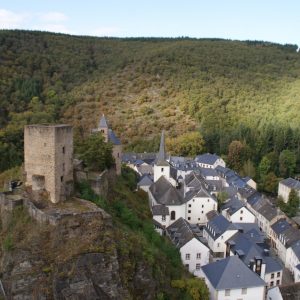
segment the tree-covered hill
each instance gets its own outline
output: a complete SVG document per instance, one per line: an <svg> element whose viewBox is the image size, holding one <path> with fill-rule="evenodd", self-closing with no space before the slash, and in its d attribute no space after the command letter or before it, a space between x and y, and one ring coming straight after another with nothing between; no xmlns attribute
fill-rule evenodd
<svg viewBox="0 0 300 300"><path fill-rule="evenodd" d="M10 157L1 156L0 169L9 168L21 160L18 151L21 134L19 130L26 123L61 121L71 123L78 129L77 134L82 134L95 126L100 113L104 112L128 149L149 150L156 146L157 136L162 129L166 130L169 136L177 136L189 131L200 130L204 138L207 150L221 154L227 154L229 144L234 140L240 141L249 148L247 157L257 166L263 156L275 151L277 156L286 148L294 152L299 161L300 156L299 152L300 122L299 114L300 106L300 56L295 45L283 45L254 41L234 41L214 39L188 39L136 38L126 39L81 37L41 32L19 31L5 31L0 31L0 123L2 128L0 138L0 154L5 153L4 149L10 149ZM11 162L12 157L19 158Z"/></svg>

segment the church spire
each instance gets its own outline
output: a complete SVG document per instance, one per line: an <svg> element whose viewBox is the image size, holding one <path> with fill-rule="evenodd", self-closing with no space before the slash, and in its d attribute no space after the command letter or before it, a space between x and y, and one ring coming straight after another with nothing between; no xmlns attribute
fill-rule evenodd
<svg viewBox="0 0 300 300"><path fill-rule="evenodd" d="M156 161L156 164L159 165L164 164L162 165L166 164L166 159L165 148L165 144L164 131L163 129L161 136L160 146Z"/></svg>
<svg viewBox="0 0 300 300"><path fill-rule="evenodd" d="M103 114L100 120L99 124L99 128L108 128L108 125L104 114Z"/></svg>

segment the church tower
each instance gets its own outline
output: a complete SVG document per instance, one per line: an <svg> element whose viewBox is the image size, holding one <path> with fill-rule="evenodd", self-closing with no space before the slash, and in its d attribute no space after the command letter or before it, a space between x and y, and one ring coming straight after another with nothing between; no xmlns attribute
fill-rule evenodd
<svg viewBox="0 0 300 300"><path fill-rule="evenodd" d="M105 142L108 142L108 134L109 130L107 122L105 117L104 114L103 114L99 122L98 130L101 132L105 140Z"/></svg>
<svg viewBox="0 0 300 300"><path fill-rule="evenodd" d="M168 181L170 178L170 166L166 159L165 148L165 142L164 135L164 131L162 131L160 145L159 151L156 158L154 166L154 182L156 182L161 176L165 176Z"/></svg>

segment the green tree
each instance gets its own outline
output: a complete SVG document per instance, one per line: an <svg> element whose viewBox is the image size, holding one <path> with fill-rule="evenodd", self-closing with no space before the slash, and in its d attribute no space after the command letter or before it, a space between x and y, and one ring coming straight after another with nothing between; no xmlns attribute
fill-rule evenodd
<svg viewBox="0 0 300 300"><path fill-rule="evenodd" d="M83 160L90 170L101 171L107 168L111 167L114 161L112 154L112 146L110 143L106 143L101 133L90 134L86 139L81 142L76 141L78 143L75 148L79 158Z"/></svg>
<svg viewBox="0 0 300 300"><path fill-rule="evenodd" d="M260 162L258 168L258 176L261 180L265 180L264 179L269 172L270 172L271 168L271 162L267 156L263 156L263 157Z"/></svg>
<svg viewBox="0 0 300 300"><path fill-rule="evenodd" d="M229 198L228 193L224 191L220 191L222 192L218 193L217 197L218 205L218 209L219 213L221 211L221 207L224 202Z"/></svg>
<svg viewBox="0 0 300 300"><path fill-rule="evenodd" d="M293 175L296 167L296 157L294 153L292 151L288 150L284 150L280 153L279 158L279 171L281 176L284 177L289 177Z"/></svg>
<svg viewBox="0 0 300 300"><path fill-rule="evenodd" d="M208 300L209 298L209 291L206 285L204 280L199 278L190 278L192 279L174 280L172 282L172 287L174 287L180 289L184 291L194 300Z"/></svg>
<svg viewBox="0 0 300 300"><path fill-rule="evenodd" d="M249 176L253 178L256 176L256 171L255 167L253 163L249 158L243 165L242 172L241 170L241 175L245 176Z"/></svg>

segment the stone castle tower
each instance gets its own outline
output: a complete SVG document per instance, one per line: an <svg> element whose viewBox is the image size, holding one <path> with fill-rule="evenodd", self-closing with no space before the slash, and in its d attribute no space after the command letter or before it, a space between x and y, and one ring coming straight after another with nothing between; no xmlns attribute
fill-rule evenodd
<svg viewBox="0 0 300 300"><path fill-rule="evenodd" d="M26 186L32 186L33 191L41 190L45 189L49 193L51 202L57 203L66 199L73 191L73 130L71 125L26 125L24 131L24 157L26 177Z"/></svg>
<svg viewBox="0 0 300 300"><path fill-rule="evenodd" d="M112 154L114 158L116 166L116 172L119 176L121 173L121 163L122 149L122 145L120 141L116 136L112 129L109 128L108 124L104 115L105 114L103 114L99 122L98 128L93 129L92 132L101 132L104 137L105 141L105 142L109 142L113 144Z"/></svg>

